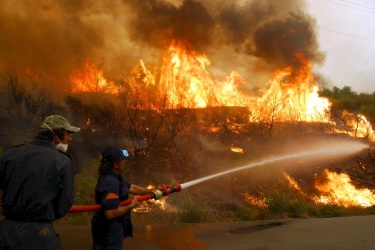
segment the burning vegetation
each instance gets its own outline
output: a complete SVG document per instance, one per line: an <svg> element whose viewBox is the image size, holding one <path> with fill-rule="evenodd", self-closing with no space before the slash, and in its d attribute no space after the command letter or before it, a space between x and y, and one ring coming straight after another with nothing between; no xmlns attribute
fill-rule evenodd
<svg viewBox="0 0 375 250"><path fill-rule="evenodd" d="M372 146L375 140L372 125L375 119L373 94L362 97L367 100L360 104L356 94L349 89L321 89L325 79L315 71L324 62L325 54L318 48L315 20L306 14L302 0L272 1L237 1L219 4L215 1L176 1L144 0L115 1L110 6L104 1L77 1L73 4L24 1L15 6L11 1L2 1L0 5L4 15L0 15L1 29L4 38L0 40L0 76L2 109L0 113L0 120L8 134L3 136L3 148L25 140L45 117L53 113L62 113L84 129L70 149L76 161L78 174L90 172L87 165L96 158L103 146L118 144L131 150L135 157L126 174L129 179L144 185L187 181L260 159L298 151L319 141L339 139L362 141ZM206 194L193 186L189 202L194 198L204 203L235 207L239 204L271 210L280 194L294 200L348 207L353 206L368 207L373 206L374 170L373 147L364 152L325 162L301 159L287 166L279 163L265 169L259 168L223 177L223 181L210 183L220 197L211 196L209 202ZM163 199L154 205L162 210L172 210ZM36 22L28 22L31 12ZM171 197L167 201L178 203ZM13 120L23 120L15 125ZM19 130L26 132L20 136Z"/></svg>
<svg viewBox="0 0 375 250"><path fill-rule="evenodd" d="M368 189L369 188L358 189L352 184L350 178L347 174L343 173L339 174L325 169L324 174L326 175L327 181L324 183L315 183L316 188L320 191L322 195L314 198L315 201L320 203L327 204L335 204L346 207L355 206L370 207L375 205L375 195L372 190Z"/></svg>

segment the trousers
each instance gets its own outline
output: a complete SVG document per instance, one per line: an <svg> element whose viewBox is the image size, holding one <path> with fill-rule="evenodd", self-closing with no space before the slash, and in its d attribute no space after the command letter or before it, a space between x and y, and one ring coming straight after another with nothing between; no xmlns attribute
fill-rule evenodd
<svg viewBox="0 0 375 250"><path fill-rule="evenodd" d="M59 235L55 231L53 227L52 222L26 222L10 220L5 219L0 222L0 250L6 250L10 249L15 250L61 250L61 245Z"/></svg>

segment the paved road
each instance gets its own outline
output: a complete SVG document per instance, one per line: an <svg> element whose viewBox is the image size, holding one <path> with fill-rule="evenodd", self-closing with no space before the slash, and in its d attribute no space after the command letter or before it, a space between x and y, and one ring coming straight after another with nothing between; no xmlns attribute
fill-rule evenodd
<svg viewBox="0 0 375 250"><path fill-rule="evenodd" d="M375 249L375 216L357 216L353 217L327 218L321 219L288 219L276 220L221 223L177 224L141 225L134 225L134 238L126 238L124 242L124 249L139 250L161 250L165 249L172 250L176 249L183 250L209 249L220 250L238 250L279 249L330 250L340 249L347 250L360 250ZM82 227L55 227L62 240L63 250L91 249L91 243L90 228L86 226Z"/></svg>

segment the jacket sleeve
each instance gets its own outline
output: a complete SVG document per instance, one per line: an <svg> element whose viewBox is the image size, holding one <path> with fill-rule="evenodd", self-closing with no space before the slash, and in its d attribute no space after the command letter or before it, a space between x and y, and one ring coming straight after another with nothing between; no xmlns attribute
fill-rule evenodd
<svg viewBox="0 0 375 250"><path fill-rule="evenodd" d="M60 171L59 175L61 183L59 186L59 188L54 204L55 218L58 219L66 215L73 204L74 202L74 171L72 161L69 159L68 161L64 161L65 163L63 167Z"/></svg>

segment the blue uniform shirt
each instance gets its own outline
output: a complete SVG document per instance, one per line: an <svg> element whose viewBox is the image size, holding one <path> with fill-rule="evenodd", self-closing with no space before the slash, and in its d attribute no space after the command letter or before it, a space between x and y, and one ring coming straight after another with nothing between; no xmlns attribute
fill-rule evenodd
<svg viewBox="0 0 375 250"><path fill-rule="evenodd" d="M129 198L129 189L131 185L128 181L124 179L122 175L112 172L107 174L102 175L99 177L95 191L95 199L97 204L102 204L102 209L94 214L92 221L92 236L95 244L103 245L101 244L112 245L122 242L125 237L130 236L132 237L132 227L130 215L130 211L123 216L110 220L106 219L103 211L117 209L119 206L120 202Z"/></svg>

